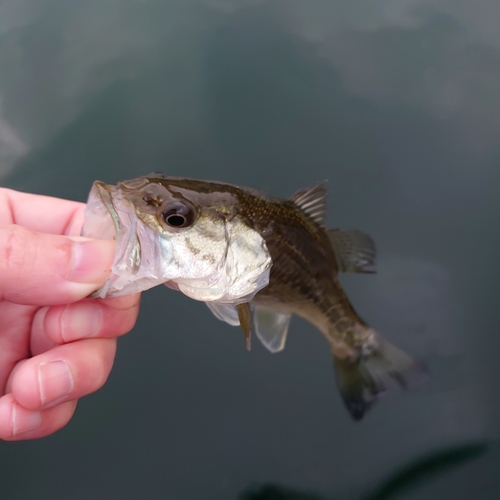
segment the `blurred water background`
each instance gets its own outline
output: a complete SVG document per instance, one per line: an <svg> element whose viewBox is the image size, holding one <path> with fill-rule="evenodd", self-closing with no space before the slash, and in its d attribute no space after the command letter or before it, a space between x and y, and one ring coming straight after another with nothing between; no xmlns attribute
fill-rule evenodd
<svg viewBox="0 0 500 500"><path fill-rule="evenodd" d="M165 0L0 0L0 181L3 186L84 201L95 178L111 183L150 172L226 181L251 186L282 197L322 179L329 179L329 226L361 229L376 239L379 255L377 276L342 276L342 281L361 316L390 339L430 364L433 376L423 388L382 402L358 425L350 421L336 391L329 349L323 337L304 321L293 319L286 350L273 356L258 345L248 354L240 331L216 320L205 306L161 286L145 293L138 326L120 341L116 364L107 385L97 393L82 400L73 421L58 434L36 442L0 443L0 499L16 499L319 500L342 499L498 499L500 395L499 219L500 205L500 2L491 0Z"/></svg>

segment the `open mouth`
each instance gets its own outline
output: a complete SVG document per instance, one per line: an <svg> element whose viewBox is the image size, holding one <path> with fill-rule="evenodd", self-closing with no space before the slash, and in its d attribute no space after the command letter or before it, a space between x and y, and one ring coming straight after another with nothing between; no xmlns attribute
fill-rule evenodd
<svg viewBox="0 0 500 500"><path fill-rule="evenodd" d="M137 231L137 217L133 208L129 202L123 198L121 190L115 186L108 185L100 181L96 181L90 192L84 216L84 223L81 236L102 239L116 239L116 251L111 274L105 284L90 296L102 298L123 295L146 289L137 282L141 264L141 246Z"/></svg>
<svg viewBox="0 0 500 500"><path fill-rule="evenodd" d="M105 239L115 238L117 241L121 240L121 223L117 212L113 204L111 189L108 185L97 180L93 186L89 196L85 213L84 225L82 231L82 236L94 238Z"/></svg>

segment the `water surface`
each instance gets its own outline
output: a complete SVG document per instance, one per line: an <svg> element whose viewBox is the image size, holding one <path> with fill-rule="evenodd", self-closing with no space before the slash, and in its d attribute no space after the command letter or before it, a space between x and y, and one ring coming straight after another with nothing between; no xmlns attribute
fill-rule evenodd
<svg viewBox="0 0 500 500"><path fill-rule="evenodd" d="M285 351L273 356L257 345L248 354L240 331L216 320L204 305L162 287L145 292L140 318L134 332L120 340L116 365L104 389L82 400L74 419L63 431L37 442L0 443L0 490L2 499L246 499L499 499L498 483L500 402L498 275L500 189L500 5L494 0L329 1L325 0L119 0L3 0L0 4L0 176L4 186L84 201L94 179L112 182L151 172L235 182L282 196L322 179L329 179L329 226L364 230L375 238L380 255L377 276L345 276L342 280L357 310L368 322L399 345L429 362L433 374L427 385L404 396L384 400L359 425L350 421L336 391L328 345L311 325L294 318Z"/></svg>

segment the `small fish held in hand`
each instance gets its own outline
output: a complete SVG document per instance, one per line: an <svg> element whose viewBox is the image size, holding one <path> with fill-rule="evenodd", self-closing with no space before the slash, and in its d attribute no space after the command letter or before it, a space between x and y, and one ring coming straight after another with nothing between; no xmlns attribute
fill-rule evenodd
<svg viewBox="0 0 500 500"><path fill-rule="evenodd" d="M255 190L225 183L164 176L156 173L111 185L96 180L89 196L82 235L97 238L116 238L117 248L111 276L94 297L112 297L145 290L160 284L164 284L206 304L218 319L242 328L249 349L252 328L265 347L273 353L284 349L291 315L303 317L323 333L331 347L338 387L352 419L359 420L381 395L394 387L405 389L421 381L426 373L425 365L409 356L367 325L356 313L338 281L338 273L375 273L375 247L371 238L359 231L328 230L324 225L326 214L326 192L323 183L298 191L289 199L275 198Z"/></svg>

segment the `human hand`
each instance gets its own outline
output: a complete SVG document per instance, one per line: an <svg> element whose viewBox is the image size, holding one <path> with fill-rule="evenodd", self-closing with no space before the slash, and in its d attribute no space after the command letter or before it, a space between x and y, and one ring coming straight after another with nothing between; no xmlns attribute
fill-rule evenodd
<svg viewBox="0 0 500 500"><path fill-rule="evenodd" d="M84 204L60 199L28 194L0 188L0 440L19 440L39 438L55 432L67 424L75 410L78 398L98 390L105 382L111 370L116 350L116 337L131 330L138 314L140 295L136 294L112 299L91 299L85 298L103 284L109 275L115 252L115 243L111 240L92 240L78 237L83 223Z"/></svg>

